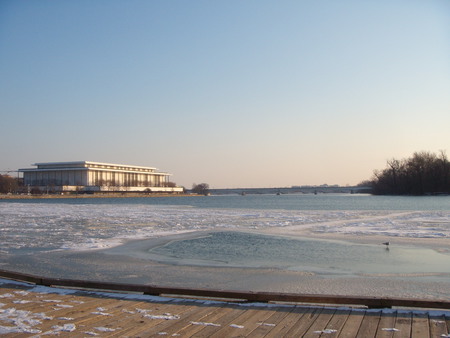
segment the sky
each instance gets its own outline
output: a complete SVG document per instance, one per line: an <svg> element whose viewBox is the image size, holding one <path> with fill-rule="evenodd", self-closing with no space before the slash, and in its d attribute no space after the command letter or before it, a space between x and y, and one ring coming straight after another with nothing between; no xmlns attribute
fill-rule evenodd
<svg viewBox="0 0 450 338"><path fill-rule="evenodd" d="M0 171L28 168L36 162L77 161L82 160L153 167L172 174L171 180L190 189L193 183L207 183L213 188L262 187L280 187L327 184L354 185L371 178L374 170L385 168L387 160L407 158L417 151L450 152L450 2L446 0L381 0L377 1L343 0L257 0L198 1L128 0L58 0L0 0Z"/></svg>

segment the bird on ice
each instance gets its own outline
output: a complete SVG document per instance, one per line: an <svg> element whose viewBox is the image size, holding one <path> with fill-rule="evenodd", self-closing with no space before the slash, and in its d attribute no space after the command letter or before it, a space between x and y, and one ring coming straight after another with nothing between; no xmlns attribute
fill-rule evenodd
<svg viewBox="0 0 450 338"><path fill-rule="evenodd" d="M383 242L385 243L381 243L384 245L389 246L390 242Z"/></svg>

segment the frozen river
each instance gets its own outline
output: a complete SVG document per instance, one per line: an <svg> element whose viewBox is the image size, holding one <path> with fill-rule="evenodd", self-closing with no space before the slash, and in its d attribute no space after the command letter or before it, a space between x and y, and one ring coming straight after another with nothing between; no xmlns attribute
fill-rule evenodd
<svg viewBox="0 0 450 338"><path fill-rule="evenodd" d="M366 195L297 195L263 196L226 196L114 199L29 200L0 202L0 226L1 230L0 267L5 269L70 278L82 278L196 287L200 286L216 288L321 293L371 294L425 297L450 297L445 290L450 289L450 200L449 196L431 197L378 197ZM389 247L380 243L390 241Z"/></svg>

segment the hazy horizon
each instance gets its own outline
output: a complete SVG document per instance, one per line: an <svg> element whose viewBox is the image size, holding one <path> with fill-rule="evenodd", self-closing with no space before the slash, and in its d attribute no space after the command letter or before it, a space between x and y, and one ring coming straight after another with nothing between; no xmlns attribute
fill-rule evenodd
<svg viewBox="0 0 450 338"><path fill-rule="evenodd" d="M450 3L444 0L416 1L405 0L372 2L348 1L230 1L214 2L86 0L74 1L4 1L0 2L0 141L0 171L31 167L32 163L83 160L154 167L173 174L172 181L189 189L193 183L207 182L211 188L255 188L329 184L354 185L371 178L375 169L383 169L389 159L410 157L414 152L450 150Z"/></svg>

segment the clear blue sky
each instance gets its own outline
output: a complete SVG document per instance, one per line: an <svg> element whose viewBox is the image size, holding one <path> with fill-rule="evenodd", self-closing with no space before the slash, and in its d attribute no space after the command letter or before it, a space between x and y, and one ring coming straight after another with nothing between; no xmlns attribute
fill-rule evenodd
<svg viewBox="0 0 450 338"><path fill-rule="evenodd" d="M193 183L207 182L212 187L275 187L308 184L356 184L371 177L374 169L383 169L390 158L407 158L417 151L450 151L450 0L419 0L337 1L333 0L285 1L206 1L70 0L48 1L0 0L0 170L24 168L36 162L84 160L156 167L173 174L173 181L190 188Z"/></svg>

